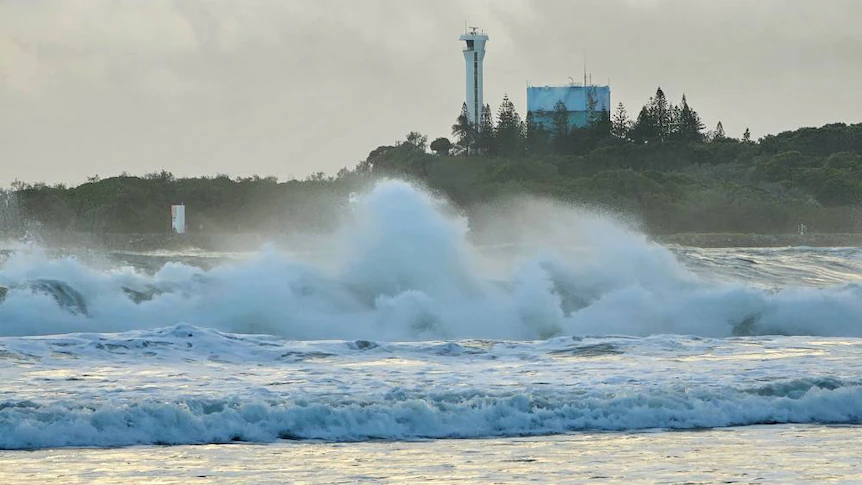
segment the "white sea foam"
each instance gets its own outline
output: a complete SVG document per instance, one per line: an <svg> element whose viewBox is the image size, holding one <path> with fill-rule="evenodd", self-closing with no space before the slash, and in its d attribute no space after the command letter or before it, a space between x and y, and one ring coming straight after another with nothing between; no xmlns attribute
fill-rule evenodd
<svg viewBox="0 0 862 485"><path fill-rule="evenodd" d="M705 392L667 391L615 396L571 396L567 399L547 398L540 395L518 394L507 396L403 396L380 402L330 403L301 400L284 402L221 400L146 401L122 404L101 403L79 404L56 403L41 405L26 401L0 403L0 449L13 449L70 446L111 446L141 444L184 444L241 441L268 442L279 438L340 440L492 437L563 433L579 430L632 430L658 428L681 429L773 423L862 423L862 386L823 389L809 384L794 397L728 390L712 393Z"/></svg>
<svg viewBox="0 0 862 485"><path fill-rule="evenodd" d="M554 338L536 341L473 340L408 342L338 341L299 341L267 335L238 335L185 325L115 334L68 334L49 337L0 337L0 449L151 444L220 443L236 440L266 442L281 438L343 440L487 437L562 433L583 430L680 429L774 423L823 423L862 424L862 370L858 357L862 340L849 338L787 337L713 339L683 336Z"/></svg>
<svg viewBox="0 0 862 485"><path fill-rule="evenodd" d="M331 238L332 245L311 261L269 247L250 259L219 264L207 270L172 261L151 275L124 266L106 270L87 265L73 257L53 258L37 248L17 248L0 265L0 285L10 288L0 306L0 335L39 335L76 332L112 332L161 327L181 322L239 333L266 333L297 339L351 339L406 340L471 338L536 339L558 335L613 334L645 335L670 333L712 336L775 334L841 336L862 336L862 287L851 283L826 288L792 287L769 289L742 281L714 281L683 266L672 252L613 219L540 201L522 200L470 221L450 211L444 202L402 181L383 181L360 199L355 216ZM840 266L840 253L829 256L836 267Z"/></svg>

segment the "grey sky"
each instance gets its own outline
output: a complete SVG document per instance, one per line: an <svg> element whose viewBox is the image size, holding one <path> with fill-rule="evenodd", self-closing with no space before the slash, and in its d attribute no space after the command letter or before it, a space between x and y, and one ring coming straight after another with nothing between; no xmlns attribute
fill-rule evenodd
<svg viewBox="0 0 862 485"><path fill-rule="evenodd" d="M253 174L303 177L315 171L334 173L341 167L354 165L376 146L394 142L411 130L446 137L463 100L463 59L458 39L466 21L482 27L490 36L485 64L485 97L494 110L507 92L523 115L526 84L561 84L582 77L584 57L596 83L611 82L613 104L622 101L633 116L660 84L674 102L684 93L711 128L721 119L729 135L738 136L749 125L754 136L835 121L862 122L862 0L605 0L581 1L474 0L212 1L195 0L99 1L0 0L0 186L18 180L77 183L94 174L141 173L165 168L179 175Z"/></svg>

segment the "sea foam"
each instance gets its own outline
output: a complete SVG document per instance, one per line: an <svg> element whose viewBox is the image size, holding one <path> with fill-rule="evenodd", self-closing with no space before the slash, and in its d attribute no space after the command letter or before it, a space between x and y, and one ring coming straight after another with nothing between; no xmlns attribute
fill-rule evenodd
<svg viewBox="0 0 862 485"><path fill-rule="evenodd" d="M859 385L827 388L805 383L795 396L765 392L761 389L704 391L660 390L611 396L551 397L531 394L458 396L416 396L392 394L391 399L379 402L330 403L304 401L245 401L228 399L190 399L170 402L148 401L123 404L100 403L82 404L54 403L43 405L27 401L0 402L0 449L24 449L70 446L120 446L124 445L225 443L233 441L269 442L278 439L313 439L335 441L388 439L508 437L590 430L684 429L780 423L823 423L862 424L862 389Z"/></svg>
<svg viewBox="0 0 862 485"><path fill-rule="evenodd" d="M225 261L208 270L172 261L151 274L120 265L109 268L88 265L73 257L51 257L38 248L15 248L0 265L0 285L9 288L0 304L0 335L13 336L92 332L119 332L185 323L233 332L271 334L296 339L424 340L465 338L542 339L558 335L651 334L689 334L711 336L783 334L790 335L862 336L862 287L851 282L826 288L784 286L771 289L741 281L713 281L691 271L669 250L615 219L536 200L515 201L493 214L467 219L440 199L403 181L381 181L358 200L356 211L313 259L270 247L245 260Z"/></svg>

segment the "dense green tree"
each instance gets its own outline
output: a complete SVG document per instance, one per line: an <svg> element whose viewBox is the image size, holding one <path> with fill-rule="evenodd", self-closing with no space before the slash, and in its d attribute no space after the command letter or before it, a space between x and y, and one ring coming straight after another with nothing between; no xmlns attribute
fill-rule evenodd
<svg viewBox="0 0 862 485"><path fill-rule="evenodd" d="M597 111L590 124L584 127L578 127L574 128L570 131L564 146L567 154L578 155L583 155L603 145L608 143L613 139L611 133L612 123L610 118L610 114L606 111Z"/></svg>
<svg viewBox="0 0 862 485"><path fill-rule="evenodd" d="M496 137L492 112L489 104L485 104L483 107L481 117L481 122L477 138L477 147L480 154L497 154Z"/></svg>
<svg viewBox="0 0 862 485"><path fill-rule="evenodd" d="M14 237L24 231L51 231L46 238L66 231L96 233L170 233L168 206L179 201L186 202L191 232L239 231L278 234L334 229L348 194L383 176L401 176L420 181L468 212L492 199L511 194L528 193L622 211L637 217L652 234L684 231L791 232L803 220L811 232L862 232L862 125L831 124L818 128L805 128L741 144L730 139L721 143L620 143L609 135L610 118L606 111L602 119L586 127L571 130L569 150L566 154L541 154L548 149L550 133L528 116L524 153L472 157L468 160L432 155L423 149L422 135L374 149L353 170L342 169L335 178L319 172L301 181L280 182L274 178L254 176L231 179L225 175L180 179L164 171L138 177L129 175L93 180L76 187L18 183L10 192L0 192L0 237ZM640 119L649 120L648 107L644 107Z"/></svg>
<svg viewBox="0 0 862 485"><path fill-rule="evenodd" d="M862 154L844 151L832 154L826 159L825 166L831 169L847 170L859 172L862 172Z"/></svg>
<svg viewBox="0 0 862 485"><path fill-rule="evenodd" d="M670 123L668 135L666 140L676 140L680 128L679 125L682 115L682 107L669 103L670 117Z"/></svg>
<svg viewBox="0 0 862 485"><path fill-rule="evenodd" d="M525 121L526 132L525 137L525 147L528 154L535 155L543 155L548 152L550 145L550 134L541 122L536 122L532 112L528 112Z"/></svg>
<svg viewBox="0 0 862 485"><path fill-rule="evenodd" d="M597 141L612 136L613 124L609 111L605 110L600 110L595 113L590 124L587 128L591 131L594 137Z"/></svg>
<svg viewBox="0 0 862 485"><path fill-rule="evenodd" d="M679 109L676 115L675 129L673 136L675 140L687 142L696 142L703 141L704 137L703 132L705 126L701 120L697 112L689 106L685 95L683 95Z"/></svg>
<svg viewBox="0 0 862 485"><path fill-rule="evenodd" d="M568 135L570 131L570 125L568 109L562 101L557 101L554 106L552 117L552 141L555 152L561 154L567 152L567 145Z"/></svg>
<svg viewBox="0 0 862 485"><path fill-rule="evenodd" d="M851 125L847 125L843 123L832 123L819 128L802 128L798 130L772 135L767 135L759 141L760 148L769 153L778 153L782 151L795 150L812 155L827 156L833 153L845 151L862 153L862 123Z"/></svg>
<svg viewBox="0 0 862 485"><path fill-rule="evenodd" d="M427 150L428 139L427 135L422 134L418 132L412 131L406 135L406 143L414 148L419 151L424 152Z"/></svg>
<svg viewBox="0 0 862 485"><path fill-rule="evenodd" d="M448 138L440 137L431 142L430 149L435 152L439 156L444 156L449 155L453 145Z"/></svg>
<svg viewBox="0 0 862 485"><path fill-rule="evenodd" d="M713 141L722 141L727 139L727 137L721 121L719 121L715 129L711 134L710 139Z"/></svg>
<svg viewBox="0 0 862 485"><path fill-rule="evenodd" d="M596 92L595 87L591 87L587 89L587 124L594 124L600 115L596 97ZM606 107L602 107L603 111Z"/></svg>
<svg viewBox="0 0 862 485"><path fill-rule="evenodd" d="M568 109L562 101L557 101L554 106L552 117L553 135L555 139L559 139L565 137L568 133L570 129L570 124L569 120Z"/></svg>
<svg viewBox="0 0 862 485"><path fill-rule="evenodd" d="M658 87L655 95L648 106L650 116L655 127L656 137L659 141L664 141L670 138L672 131L673 122L672 105L670 105L661 87Z"/></svg>
<svg viewBox="0 0 862 485"><path fill-rule="evenodd" d="M632 121L628 118L628 114L622 102L618 103L618 104L612 120L612 125L611 132L613 136L622 139L627 139L632 128Z"/></svg>
<svg viewBox="0 0 862 485"><path fill-rule="evenodd" d="M461 112L452 128L452 134L456 140L456 146L460 148L466 156L474 145L476 138L476 129L470 121L468 108L465 101L462 105Z"/></svg>
<svg viewBox="0 0 862 485"><path fill-rule="evenodd" d="M498 154L509 157L518 155L523 150L524 127L520 117L509 97L505 94L497 115L497 124L495 130L495 143Z"/></svg>
<svg viewBox="0 0 862 485"><path fill-rule="evenodd" d="M429 154L422 148L422 140L414 136L408 137L414 142L400 142L392 146L381 146L370 152L366 162L371 168L372 174L387 176L426 176L430 164L435 157Z"/></svg>
<svg viewBox="0 0 862 485"><path fill-rule="evenodd" d="M659 127L648 105L642 108L629 134L629 138L638 143L648 143L660 139L659 134Z"/></svg>

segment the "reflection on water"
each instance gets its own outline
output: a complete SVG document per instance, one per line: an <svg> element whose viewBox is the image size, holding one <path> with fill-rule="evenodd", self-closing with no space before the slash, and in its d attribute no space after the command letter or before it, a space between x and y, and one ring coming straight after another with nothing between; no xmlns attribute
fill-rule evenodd
<svg viewBox="0 0 862 485"><path fill-rule="evenodd" d="M38 483L93 484L140 483L176 484L351 483L787 483L862 483L862 461L859 457L860 426L801 426L779 425L695 431L623 433L582 433L558 436L506 439L466 440L437 440L406 442L323 443L284 441L268 445L219 445L106 449L57 449L33 451L0 452L0 483Z"/></svg>

